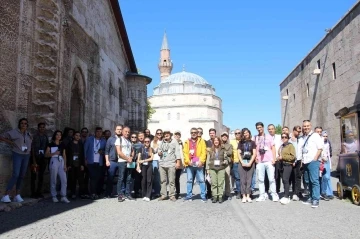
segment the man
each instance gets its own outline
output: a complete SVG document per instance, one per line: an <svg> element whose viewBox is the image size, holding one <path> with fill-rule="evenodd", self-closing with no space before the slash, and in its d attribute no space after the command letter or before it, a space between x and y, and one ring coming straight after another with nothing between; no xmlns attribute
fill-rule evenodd
<svg viewBox="0 0 360 239"><path fill-rule="evenodd" d="M304 169L304 172L309 179L309 188L310 194L308 200L303 203L305 204L311 204L313 208L317 208L319 206L320 194L319 173L320 167L321 155L324 143L319 134L312 131L311 126L311 122L308 120L304 120L303 123L304 136L299 139L298 151L302 156L302 161Z"/></svg>
<svg viewBox="0 0 360 239"><path fill-rule="evenodd" d="M122 129L123 125L117 125L115 128L115 135L110 137L107 141L105 151L105 158L107 170L107 179L106 192L105 196L106 198L110 198L112 197L113 187L113 180L117 170L118 170L118 157L117 155L115 143L117 139L121 137Z"/></svg>
<svg viewBox="0 0 360 239"><path fill-rule="evenodd" d="M137 141L134 145L133 143L134 155L135 158L133 160L135 163L137 160L138 154L141 152L143 152L144 142L145 136L143 132L139 132L137 135ZM136 198L142 196L140 193L141 188L141 184L142 176L141 172L134 170L134 193Z"/></svg>
<svg viewBox="0 0 360 239"><path fill-rule="evenodd" d="M118 202L123 202L125 199L131 201L136 200L131 196L132 178L132 172L135 168L135 162L133 162L134 152L131 142L129 139L130 133L130 128L126 126L122 128L122 136L118 137L115 142L116 151L118 156L118 179L117 186ZM122 185L126 171L128 171L127 174L125 194L125 198L122 189Z"/></svg>
<svg viewBox="0 0 360 239"><path fill-rule="evenodd" d="M106 141L111 137L111 133L110 130L105 130L103 133L104 137Z"/></svg>
<svg viewBox="0 0 360 239"><path fill-rule="evenodd" d="M211 148L212 146L213 139L215 138L216 134L216 130L212 128L210 129L209 130L209 135L210 139L207 141L205 141L206 145L206 148ZM206 189L207 195L205 196L209 199L213 198L212 197L211 188L211 184L207 179L205 183L206 185ZM201 138L203 134L203 129L199 127L198 130L200 130L198 134L198 138L199 136L202 140L202 138ZM206 171L205 166L204 168L203 166L204 170L204 177L206 173ZM193 182L195 178L194 176L193 180Z"/></svg>
<svg viewBox="0 0 360 239"><path fill-rule="evenodd" d="M105 151L106 143L105 139L102 138L102 127L96 127L95 132L95 136L89 136L85 142L84 148L85 160L87 167L88 165L90 180L90 187L91 199L98 199L101 192L102 186L100 183Z"/></svg>
<svg viewBox="0 0 360 239"><path fill-rule="evenodd" d="M192 197L193 179L196 175L196 179L199 184L201 193L201 198L202 202L206 202L206 194L204 174L204 168L206 161L206 156L207 154L205 141L198 137L198 132L196 128L191 128L190 132L191 138L185 141L183 150L184 156L184 164L186 168L187 176L187 195L183 201L192 201Z"/></svg>
<svg viewBox="0 0 360 239"><path fill-rule="evenodd" d="M289 129L289 127L285 126L282 128L282 134L286 133L284 134L290 134Z"/></svg>
<svg viewBox="0 0 360 239"><path fill-rule="evenodd" d="M235 139L231 140L230 142L232 146L233 152L233 156L232 173L233 177L235 180L235 184L236 188L234 190L236 197L236 199L240 199L241 196L240 191L240 183L239 164L239 160L237 151L239 142L240 142L241 138L241 131L238 129L236 129L235 132Z"/></svg>
<svg viewBox="0 0 360 239"><path fill-rule="evenodd" d="M296 160L294 164L293 165L293 173L291 174L290 181L292 183L293 189L293 195L292 200L294 201L298 201L303 198L301 191L301 179L302 175L301 168L301 158L298 151L298 147L299 137L302 131L301 126L295 126L291 135L291 137L289 141L295 148L296 156Z"/></svg>
<svg viewBox="0 0 360 239"><path fill-rule="evenodd" d="M323 131L322 127L318 126L316 127L315 127L314 131L316 132L314 133L320 134L318 135L322 136L322 131Z"/></svg>
<svg viewBox="0 0 360 239"><path fill-rule="evenodd" d="M231 174L230 176L231 169L231 165L227 165L225 169L225 196L227 200L231 200L232 199L231 194ZM221 139L226 152L228 158L232 157L233 152L233 148L232 146L228 141L229 136L227 132L223 132L221 135Z"/></svg>
<svg viewBox="0 0 360 239"><path fill-rule="evenodd" d="M161 157L159 162L160 166L161 193L161 198L160 196L159 201L163 201L163 200L167 199L167 180L168 178L170 188L169 197L171 201L176 201L175 192L175 171L180 168L181 164L181 157L179 151L179 143L175 140L171 139L172 134L171 134L170 130L164 130L163 135L164 133L164 138L158 150L158 155Z"/></svg>
<svg viewBox="0 0 360 239"><path fill-rule="evenodd" d="M34 198L43 198L42 192L42 188L44 175L45 170L47 165L45 157L45 152L46 148L49 143L48 138L45 133L46 127L45 123L39 123L38 126L38 132L33 136L32 147L32 157L33 163L31 169L31 197ZM38 175L37 189L36 190L35 185L36 177Z"/></svg>
<svg viewBox="0 0 360 239"><path fill-rule="evenodd" d="M271 194L272 194L272 200L276 203L279 199L278 195L276 192L276 188L274 175L275 167L274 167L276 155L276 150L274 141L272 135L265 135L264 130L264 126L262 122L257 122L255 126L258 132L258 136L255 136L256 149L257 153L256 158L257 167L256 169L258 177L260 196L255 200L258 202L264 201L268 199L268 195L265 192L264 177L265 179L265 172L267 172Z"/></svg>
<svg viewBox="0 0 360 239"><path fill-rule="evenodd" d="M213 139L215 138L216 134L216 129L212 128L210 128L209 131L209 135L210 139L206 141L206 146L207 148L211 148L213 144Z"/></svg>
<svg viewBox="0 0 360 239"><path fill-rule="evenodd" d="M178 143L179 145L179 152L181 159L181 167L177 169L176 170L175 182L176 194L176 199L180 199L180 177L182 173L183 169L184 162L183 151L183 144L181 140L181 131L177 130L174 133L174 137Z"/></svg>
<svg viewBox="0 0 360 239"><path fill-rule="evenodd" d="M149 137L151 141L154 139L154 135L151 135L150 131L151 130L147 129L144 131L145 137Z"/></svg>
<svg viewBox="0 0 360 239"><path fill-rule="evenodd" d="M273 140L273 141L275 145L275 156L276 154L275 161L275 176L276 188L276 192L278 193L280 192L281 182L281 163L277 158L279 151L280 146L282 145L281 136L282 135L279 135L275 134L275 127L273 124L269 124L268 127L268 131ZM285 132L287 127L285 125ZM265 188L269 188L267 187L265 186Z"/></svg>
<svg viewBox="0 0 360 239"><path fill-rule="evenodd" d="M85 163L84 176L84 189L85 191L83 196L85 197L83 198L89 198L89 171L87 166ZM82 145L85 145L86 140L88 137L88 129L85 127L83 127L80 132L81 132L81 137L80 142L81 140Z"/></svg>

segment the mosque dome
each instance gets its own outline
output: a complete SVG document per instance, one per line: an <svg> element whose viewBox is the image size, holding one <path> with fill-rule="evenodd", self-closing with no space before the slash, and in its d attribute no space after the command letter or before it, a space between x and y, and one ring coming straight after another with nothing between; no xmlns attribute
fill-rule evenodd
<svg viewBox="0 0 360 239"><path fill-rule="evenodd" d="M157 86L154 89L154 95L178 94L208 94L215 95L215 89L202 77L196 74L184 71L177 73L171 75L164 80Z"/></svg>

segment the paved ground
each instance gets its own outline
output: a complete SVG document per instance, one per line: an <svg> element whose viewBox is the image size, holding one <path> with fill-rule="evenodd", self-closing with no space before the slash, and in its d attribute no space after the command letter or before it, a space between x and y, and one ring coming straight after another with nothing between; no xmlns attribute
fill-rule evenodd
<svg viewBox="0 0 360 239"><path fill-rule="evenodd" d="M55 204L50 201L44 201L32 206L28 206L9 212L0 212L0 230L1 238L139 238L143 237L150 238L298 238L354 238L358 236L358 225L360 225L359 208L348 201L335 199L329 202L321 201L320 208L314 209L299 202L292 202L288 205L284 206L279 203L269 201L260 203L243 204L238 200L234 199L221 204L203 203L199 200L185 203L181 200L174 202L167 201L163 202L154 201L148 202L139 201L118 203L116 199L102 199L94 202L77 200L67 204ZM182 187L185 192L185 175L182 175ZM195 193L199 192L197 185Z"/></svg>

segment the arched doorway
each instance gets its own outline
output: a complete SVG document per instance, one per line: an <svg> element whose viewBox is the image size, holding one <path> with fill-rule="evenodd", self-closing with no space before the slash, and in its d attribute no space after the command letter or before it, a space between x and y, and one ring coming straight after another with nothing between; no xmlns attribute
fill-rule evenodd
<svg viewBox="0 0 360 239"><path fill-rule="evenodd" d="M84 105L85 86L83 74L79 68L76 68L73 75L73 80L71 88L70 109L70 127L75 128L73 129L80 130L84 125L84 109L85 103Z"/></svg>

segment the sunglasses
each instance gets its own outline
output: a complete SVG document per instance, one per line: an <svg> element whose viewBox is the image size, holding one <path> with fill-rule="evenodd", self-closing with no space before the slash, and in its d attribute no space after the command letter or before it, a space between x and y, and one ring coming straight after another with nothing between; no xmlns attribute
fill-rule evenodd
<svg viewBox="0 0 360 239"><path fill-rule="evenodd" d="M288 137L284 136L280 137L283 139L288 139Z"/></svg>
<svg viewBox="0 0 360 239"><path fill-rule="evenodd" d="M130 138L135 138L136 139L138 137L134 136Z"/></svg>
<svg viewBox="0 0 360 239"><path fill-rule="evenodd" d="M163 133L156 133L157 135L161 135Z"/></svg>
<svg viewBox="0 0 360 239"><path fill-rule="evenodd" d="M235 135L242 134L239 132L235 132Z"/></svg>
<svg viewBox="0 0 360 239"><path fill-rule="evenodd" d="M191 132L191 134L198 134L198 132Z"/></svg>

